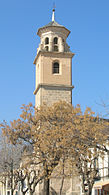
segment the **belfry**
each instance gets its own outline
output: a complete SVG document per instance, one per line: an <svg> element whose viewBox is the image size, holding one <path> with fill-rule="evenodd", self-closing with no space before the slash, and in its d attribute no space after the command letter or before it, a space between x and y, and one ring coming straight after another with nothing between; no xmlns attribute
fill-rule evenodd
<svg viewBox="0 0 109 195"><path fill-rule="evenodd" d="M70 49L66 41L66 40L70 33L70 31L66 28L55 21L55 9L53 9L52 17L52 21L48 24L38 29L37 35L40 37L40 42L39 46L37 50L37 54L35 58L34 63L36 66L36 85L34 93L35 97L35 105L38 106L43 105L41 104L46 103L49 105L60 100L67 101L65 102L72 103L72 90L74 87L72 84L72 58L74 55L70 50Z"/></svg>

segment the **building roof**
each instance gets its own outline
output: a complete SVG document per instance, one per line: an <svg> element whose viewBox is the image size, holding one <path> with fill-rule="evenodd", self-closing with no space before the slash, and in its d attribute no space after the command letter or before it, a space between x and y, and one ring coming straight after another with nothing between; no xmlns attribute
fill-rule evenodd
<svg viewBox="0 0 109 195"><path fill-rule="evenodd" d="M58 30L55 30L60 32L63 28L63 32L68 36L70 33L70 32L67 28L62 25L59 24L55 21L51 21L51 22L44 26L38 29L37 35L38 34L40 37L41 33L43 33L45 31L50 31L48 30L56 28Z"/></svg>
<svg viewBox="0 0 109 195"><path fill-rule="evenodd" d="M52 26L55 26L58 27L56 26L61 27L65 27L59 24L55 21L51 21L51 22L41 28Z"/></svg>
<svg viewBox="0 0 109 195"><path fill-rule="evenodd" d="M52 28L53 30L53 27L56 28L56 26L59 32L62 28L64 32L67 36L68 36L70 32L69 30L62 25L61 25L55 21L55 9L53 9L52 17L52 21L50 22L46 25L38 29L37 35L38 33L39 37L42 33L43 32L45 31L43 30L51 29Z"/></svg>
<svg viewBox="0 0 109 195"><path fill-rule="evenodd" d="M99 181L94 184L94 188L97 189L102 189L103 186L109 185L109 180L107 180L101 181L103 180Z"/></svg>

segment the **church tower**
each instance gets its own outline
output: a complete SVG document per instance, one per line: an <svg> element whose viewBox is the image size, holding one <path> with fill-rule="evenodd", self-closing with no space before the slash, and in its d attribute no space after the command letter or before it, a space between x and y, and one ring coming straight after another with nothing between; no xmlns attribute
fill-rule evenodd
<svg viewBox="0 0 109 195"><path fill-rule="evenodd" d="M39 47L37 50L37 54L35 58L34 63L36 66L36 85L34 93L35 97L35 105L38 106L43 105L41 104L46 103L49 105L60 100L67 101L68 103L72 103L72 90L75 86L72 86L72 58L74 55L70 50L69 46L66 42L66 40L70 33L70 31L66 28L55 21L55 9L53 9L52 17L52 21L48 24L38 29L37 35L40 37L40 42Z"/></svg>

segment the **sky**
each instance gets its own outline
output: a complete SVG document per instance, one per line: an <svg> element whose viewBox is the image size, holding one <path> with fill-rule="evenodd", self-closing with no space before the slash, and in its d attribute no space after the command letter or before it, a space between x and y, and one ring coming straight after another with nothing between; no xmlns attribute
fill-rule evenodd
<svg viewBox="0 0 109 195"><path fill-rule="evenodd" d="M58 23L68 28L71 32L67 40L71 50L75 55L72 61L72 83L75 87L72 92L73 100L73 105L80 104L83 111L87 106L97 113L104 114L105 112L102 106L103 103L108 104L109 102L109 31L109 0L30 0L0 0L0 123L3 120L9 121L18 118L21 111L20 108L22 104L27 104L31 102L35 105L35 98L33 94L35 87L35 66L33 63L40 40L36 33L39 28L47 24L51 21L53 4L55 2L56 7L55 18Z"/></svg>

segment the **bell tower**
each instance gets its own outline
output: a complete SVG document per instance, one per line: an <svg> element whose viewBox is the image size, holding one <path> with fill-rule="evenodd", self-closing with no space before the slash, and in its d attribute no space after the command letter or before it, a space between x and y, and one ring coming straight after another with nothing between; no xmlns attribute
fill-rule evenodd
<svg viewBox="0 0 109 195"><path fill-rule="evenodd" d="M35 97L35 105L38 106L42 105L44 102L50 105L51 104L60 100L67 101L68 103L72 103L72 90L74 87L72 84L72 58L74 55L70 50L70 49L66 41L66 40L70 33L70 31L66 28L55 21L55 9L53 9L52 17L52 21L48 24L38 29L37 35L40 37L40 42L39 46L37 50L37 54L35 58L34 63L36 66L36 85L34 93Z"/></svg>

